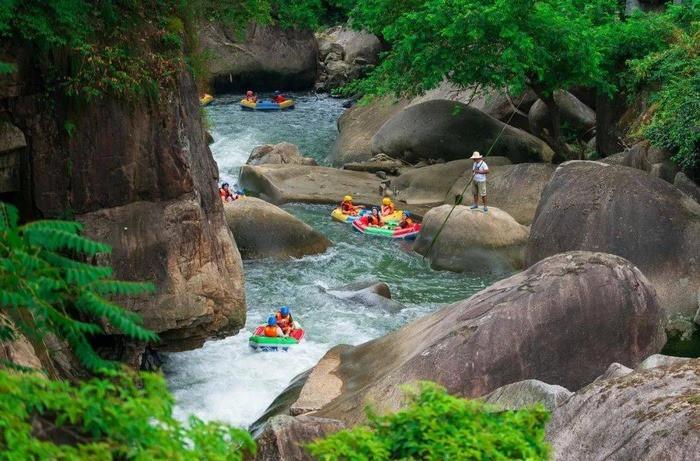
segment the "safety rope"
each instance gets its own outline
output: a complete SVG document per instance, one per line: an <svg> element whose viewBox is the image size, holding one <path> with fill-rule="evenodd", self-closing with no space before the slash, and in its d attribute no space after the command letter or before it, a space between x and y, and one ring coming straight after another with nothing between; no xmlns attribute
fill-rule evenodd
<svg viewBox="0 0 700 461"><path fill-rule="evenodd" d="M465 186L461 194L455 197L455 203L450 210L437 232L423 256L423 260L429 255L434 245L437 241L441 233L456 207L462 203L464 195L474 179L474 172ZM519 108L526 96L527 92L524 92L520 101L505 123L483 158L487 157L491 152L510 123L515 114L519 112Z"/></svg>

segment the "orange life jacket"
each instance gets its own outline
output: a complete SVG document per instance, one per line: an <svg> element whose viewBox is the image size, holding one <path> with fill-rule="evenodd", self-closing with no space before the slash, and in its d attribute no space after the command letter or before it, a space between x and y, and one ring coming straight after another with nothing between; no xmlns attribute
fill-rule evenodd
<svg viewBox="0 0 700 461"><path fill-rule="evenodd" d="M273 326L267 325L264 329L264 336L271 337L276 337L277 335L277 326Z"/></svg>
<svg viewBox="0 0 700 461"><path fill-rule="evenodd" d="M284 330L286 328L291 328L293 320L292 319L291 314L289 314L285 317L279 312L277 312L276 317L277 322L278 326Z"/></svg>
<svg viewBox="0 0 700 461"><path fill-rule="evenodd" d="M367 218L367 223L368 225L372 225L381 226L382 224L382 222L380 218L372 215L368 215Z"/></svg>
<svg viewBox="0 0 700 461"><path fill-rule="evenodd" d="M352 212L354 212L355 208L352 202L348 202L344 201L341 204L341 209L344 213L348 214Z"/></svg>

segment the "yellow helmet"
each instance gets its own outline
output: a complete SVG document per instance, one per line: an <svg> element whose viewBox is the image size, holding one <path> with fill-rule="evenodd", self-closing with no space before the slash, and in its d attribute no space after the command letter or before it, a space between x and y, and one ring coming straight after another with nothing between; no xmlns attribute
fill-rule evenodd
<svg viewBox="0 0 700 461"><path fill-rule="evenodd" d="M345 197L344 195L343 201L352 201L352 196L348 195L346 195Z"/></svg>
<svg viewBox="0 0 700 461"><path fill-rule="evenodd" d="M382 201L383 206L384 205L388 205L392 204L392 202L390 198L388 197L384 197Z"/></svg>

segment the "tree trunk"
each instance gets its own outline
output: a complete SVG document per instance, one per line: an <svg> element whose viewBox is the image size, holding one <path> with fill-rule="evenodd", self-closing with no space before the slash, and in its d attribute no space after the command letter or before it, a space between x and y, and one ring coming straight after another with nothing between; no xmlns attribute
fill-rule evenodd
<svg viewBox="0 0 700 461"><path fill-rule="evenodd" d="M558 107L552 95L544 97L540 97L547 107L551 124L552 131L550 134L550 140L546 140L554 150L556 155L553 161L558 162L569 160L571 153L562 134L561 125L561 115Z"/></svg>
<svg viewBox="0 0 700 461"><path fill-rule="evenodd" d="M621 151L623 147L619 138L616 127L617 118L621 96L617 93L611 97L599 91L596 93L596 150L603 158Z"/></svg>

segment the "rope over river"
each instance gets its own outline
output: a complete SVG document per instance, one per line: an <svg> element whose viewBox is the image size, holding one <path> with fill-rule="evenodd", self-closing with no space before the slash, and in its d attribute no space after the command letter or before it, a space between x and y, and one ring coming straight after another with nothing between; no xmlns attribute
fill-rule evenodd
<svg viewBox="0 0 700 461"><path fill-rule="evenodd" d="M326 235L334 244L323 254L283 262L269 260L244 262L248 318L246 327L235 336L209 341L200 349L166 355L164 370L176 402L176 416L184 420L192 413L206 420L219 420L246 428L257 419L294 376L312 367L335 344L358 344L385 334L448 303L464 299L491 284L492 278L431 270L418 254L411 251L410 243L369 238L352 231L351 226L330 221L330 206L292 204L282 207ZM297 103L295 110L275 113L243 112L238 105L241 95L228 95L217 99L205 109L214 141L211 147L219 167L221 179L235 185L239 167L245 163L252 149L259 145L286 141L298 145L303 155L313 157L323 165L337 137L336 121L343 111L342 100L298 94L293 96ZM256 326L282 305L288 305L306 330L306 339L298 348L287 353L259 353L251 351L246 342ZM407 307L396 314L332 296L325 290L360 280L381 280L389 285L393 298Z"/></svg>

